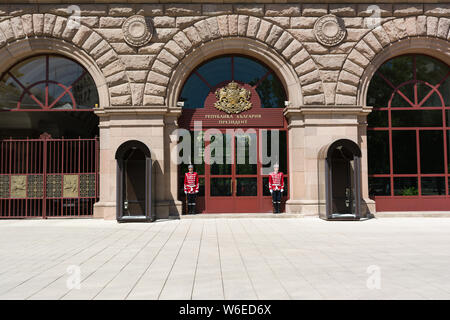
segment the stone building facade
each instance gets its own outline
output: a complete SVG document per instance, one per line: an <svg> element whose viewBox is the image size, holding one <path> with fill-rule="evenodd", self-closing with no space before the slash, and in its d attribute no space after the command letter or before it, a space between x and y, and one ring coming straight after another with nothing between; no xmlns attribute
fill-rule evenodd
<svg viewBox="0 0 450 320"><path fill-rule="evenodd" d="M178 197L178 167L169 159L176 142L171 135L177 127L183 109L177 104L184 82L196 66L213 57L229 54L241 54L260 61L272 69L284 85L288 99L284 112L288 125L289 145L289 199L286 204L286 212L317 216L318 200L318 185L317 162L319 149L342 137L354 141L361 149L362 204L368 212L375 213L375 201L369 198L367 151L367 116L373 107L367 104L367 91L373 75L384 62L393 57L411 53L427 54L450 65L450 3L391 3L357 4L344 1L340 3L277 3L273 1L254 3L241 1L226 3L154 3L147 1L123 4L78 4L80 27L69 28L75 10L64 3L47 3L27 4L14 1L0 6L0 67L2 72L31 55L49 53L60 54L76 61L89 71L97 87L100 102L94 113L99 117L100 159L100 180L99 201L95 204L94 217L116 219L116 152L120 145L128 140L139 140L149 148L153 165L153 200L157 219L181 214L182 202ZM134 31L123 26L144 16L148 30Z"/></svg>

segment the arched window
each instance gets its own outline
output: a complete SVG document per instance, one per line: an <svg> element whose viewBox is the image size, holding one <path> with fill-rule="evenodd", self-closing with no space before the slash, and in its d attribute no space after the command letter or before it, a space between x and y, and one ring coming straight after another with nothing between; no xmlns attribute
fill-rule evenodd
<svg viewBox="0 0 450 320"><path fill-rule="evenodd" d="M2 75L0 82L0 108L4 110L39 111L73 110L89 110L94 108L99 102L98 94L96 86L90 74L80 65L72 60L61 56L53 55L39 55L27 59L15 65Z"/></svg>
<svg viewBox="0 0 450 320"><path fill-rule="evenodd" d="M369 86L367 104L374 107L368 118L368 152L369 194L381 200L389 198L396 200L399 206L401 198L417 199L416 206L420 211L420 204L430 196L448 197L449 193L450 125L450 67L444 63L426 55L410 54L394 58L384 63L375 74ZM394 207L389 208L385 209L402 209ZM377 199L377 211L379 205Z"/></svg>
<svg viewBox="0 0 450 320"><path fill-rule="evenodd" d="M215 90L219 85L234 80L234 81L248 84L252 86L258 94L261 101L261 107L266 108L284 108L284 103L286 96L284 88L281 82L272 70L259 62L247 57L232 55L230 56L224 56L212 59L201 65L194 70L185 83L182 91L179 100L184 102L184 108L203 108L206 98L210 92Z"/></svg>

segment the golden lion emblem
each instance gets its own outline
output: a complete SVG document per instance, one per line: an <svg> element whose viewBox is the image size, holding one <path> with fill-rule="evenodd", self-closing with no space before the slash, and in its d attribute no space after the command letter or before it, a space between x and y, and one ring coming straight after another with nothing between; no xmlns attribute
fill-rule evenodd
<svg viewBox="0 0 450 320"><path fill-rule="evenodd" d="M239 87L238 83L232 81L222 88L218 89L215 93L217 101L214 105L214 107L221 111L231 114L232 113L239 113L248 110L252 107L252 103L249 101L251 96L251 92L245 88Z"/></svg>

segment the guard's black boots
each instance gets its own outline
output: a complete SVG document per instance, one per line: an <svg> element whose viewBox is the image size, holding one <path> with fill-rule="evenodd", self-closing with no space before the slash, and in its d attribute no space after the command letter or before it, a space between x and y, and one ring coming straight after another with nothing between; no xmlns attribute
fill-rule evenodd
<svg viewBox="0 0 450 320"><path fill-rule="evenodd" d="M276 202L273 202L273 212L274 214L277 213L276 210L277 212L276 207Z"/></svg>

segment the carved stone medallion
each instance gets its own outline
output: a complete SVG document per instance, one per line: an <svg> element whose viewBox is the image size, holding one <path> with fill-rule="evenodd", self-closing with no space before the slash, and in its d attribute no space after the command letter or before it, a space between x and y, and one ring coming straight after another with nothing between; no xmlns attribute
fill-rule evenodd
<svg viewBox="0 0 450 320"><path fill-rule="evenodd" d="M218 89L215 93L217 101L214 105L218 110L223 111L229 114L235 114L251 109L252 103L250 102L251 92L245 88L239 87L238 83L232 81L222 88Z"/></svg>
<svg viewBox="0 0 450 320"><path fill-rule="evenodd" d="M123 24L122 29L125 41L130 45L136 47L142 46L148 43L151 39L153 35L153 29L151 25L147 21L144 16L138 15L133 15L125 20Z"/></svg>
<svg viewBox="0 0 450 320"><path fill-rule="evenodd" d="M331 14L327 14L319 18L316 22L314 26L314 33L316 38L318 42L326 46L334 46L342 42L346 35L346 29L342 19L336 16Z"/></svg>

